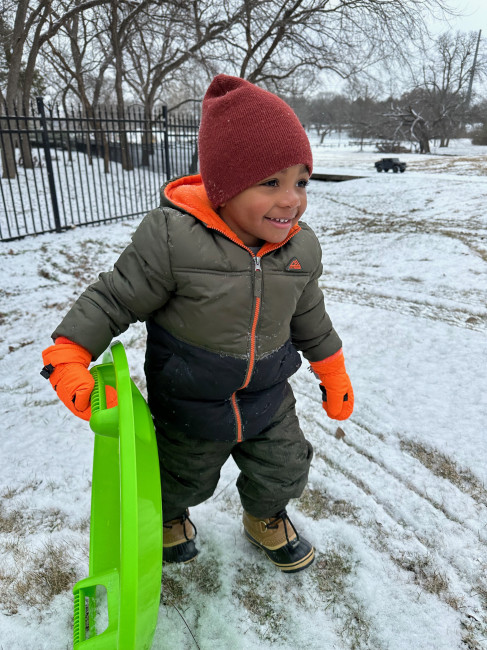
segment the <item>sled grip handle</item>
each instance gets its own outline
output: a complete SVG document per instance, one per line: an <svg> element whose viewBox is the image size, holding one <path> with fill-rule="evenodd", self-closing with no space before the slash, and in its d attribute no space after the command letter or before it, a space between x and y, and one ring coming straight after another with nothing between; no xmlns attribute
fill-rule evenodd
<svg viewBox="0 0 487 650"><path fill-rule="evenodd" d="M112 364L104 364L93 367L90 371L95 380L95 384L91 396L91 410L90 427L94 433L110 437L119 437L119 432L118 424L119 418L119 410L118 405L107 409L106 388L107 384L114 387L116 382L114 369Z"/></svg>
<svg viewBox="0 0 487 650"><path fill-rule="evenodd" d="M74 599L73 644L74 650L84 647L104 649L116 646L117 623L118 619L119 585L119 571L115 569L109 572L93 576L79 581L73 588ZM95 598L97 586L102 586L106 588L107 605L109 625L101 634L96 635L95 626ZM89 630L90 638L86 639L86 598L89 598ZM109 643L112 638L114 643Z"/></svg>
<svg viewBox="0 0 487 650"><path fill-rule="evenodd" d="M90 420L90 426L94 433L110 437L120 437L120 426L128 426L131 421L133 425L132 384L128 363L125 351L121 342L115 341L105 353L103 359L103 363L93 367L90 371L96 382L91 396L92 416ZM107 385L116 389L118 405L107 409L106 393L105 389Z"/></svg>

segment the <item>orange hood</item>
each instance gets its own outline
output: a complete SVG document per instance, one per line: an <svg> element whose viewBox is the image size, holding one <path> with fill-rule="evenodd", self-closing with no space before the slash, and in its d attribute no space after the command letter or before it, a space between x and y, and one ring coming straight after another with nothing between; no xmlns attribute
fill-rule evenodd
<svg viewBox="0 0 487 650"><path fill-rule="evenodd" d="M202 222L209 228L220 232L240 246L252 252L223 220L213 208L208 198L200 174L182 177L168 182L164 189L164 197L172 204L190 214ZM275 244L266 242L259 251L258 255L261 256L284 245L293 236L300 230L300 226L296 223L282 242Z"/></svg>

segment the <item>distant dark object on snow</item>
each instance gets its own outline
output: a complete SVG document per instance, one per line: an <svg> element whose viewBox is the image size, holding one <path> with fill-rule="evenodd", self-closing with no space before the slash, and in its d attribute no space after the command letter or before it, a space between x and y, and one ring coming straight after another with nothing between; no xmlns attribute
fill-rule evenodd
<svg viewBox="0 0 487 650"><path fill-rule="evenodd" d="M384 141L382 142L376 142L376 149L378 153L387 154L391 154L410 153L411 149L403 146L401 143L388 141Z"/></svg>
<svg viewBox="0 0 487 650"><path fill-rule="evenodd" d="M382 172L383 171L388 172L391 168L394 173L400 172L403 173L406 169L406 163L401 161L397 158L383 158L375 163L375 167L378 172Z"/></svg>

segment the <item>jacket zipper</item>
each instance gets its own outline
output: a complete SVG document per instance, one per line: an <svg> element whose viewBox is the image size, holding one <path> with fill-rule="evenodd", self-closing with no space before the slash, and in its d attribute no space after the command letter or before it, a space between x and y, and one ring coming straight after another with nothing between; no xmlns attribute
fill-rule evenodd
<svg viewBox="0 0 487 650"><path fill-rule="evenodd" d="M246 250L251 254L254 261L254 291L253 293L254 301L251 330L250 335L250 347L249 362L244 382L231 396L231 402L236 422L237 433L236 442L242 442L243 438L243 428L241 415L237 400L237 393L247 387L250 382L255 363L255 347L256 331L261 305L262 278L261 257L254 254L251 249L244 245L236 238L230 237L228 233L213 225L206 224L208 227L223 235ZM271 252L284 245L296 233L293 233L287 236L285 240L274 245L271 249L267 250L264 254Z"/></svg>
<svg viewBox="0 0 487 650"><path fill-rule="evenodd" d="M255 353L256 333L257 325L259 317L261 301L262 281L261 257L257 256L253 256L254 264L254 289L253 293L254 301L251 330L250 333L250 345L249 362L245 379L241 387L232 394L231 400L236 420L237 428L237 442L242 442L242 420L240 410L237 401L237 395L238 391L245 389L250 382L255 363Z"/></svg>

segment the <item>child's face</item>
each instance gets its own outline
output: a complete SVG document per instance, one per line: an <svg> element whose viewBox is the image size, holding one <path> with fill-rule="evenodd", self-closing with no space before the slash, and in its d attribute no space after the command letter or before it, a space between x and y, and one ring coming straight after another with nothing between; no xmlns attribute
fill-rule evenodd
<svg viewBox="0 0 487 650"><path fill-rule="evenodd" d="M258 246L264 241L272 243L280 243L286 238L293 225L297 223L307 206L307 199L306 188L309 178L308 169L303 165L296 165L280 171L250 187L220 206L219 211L220 216L232 230L236 233L246 246Z"/></svg>

